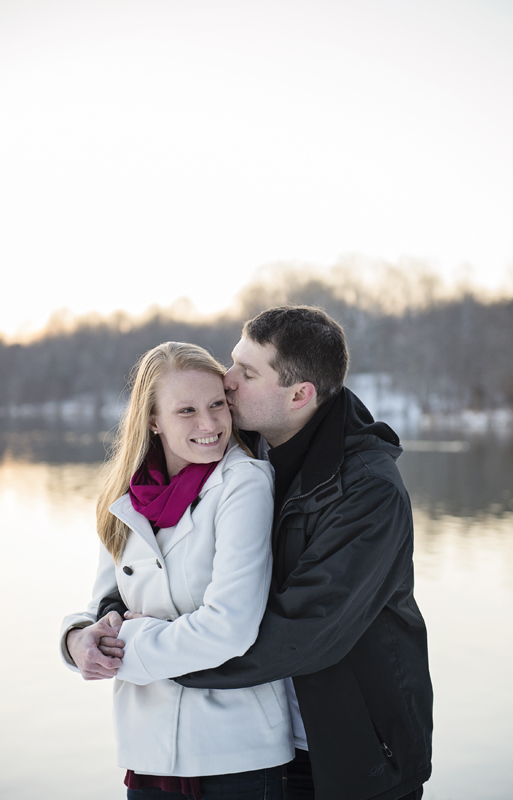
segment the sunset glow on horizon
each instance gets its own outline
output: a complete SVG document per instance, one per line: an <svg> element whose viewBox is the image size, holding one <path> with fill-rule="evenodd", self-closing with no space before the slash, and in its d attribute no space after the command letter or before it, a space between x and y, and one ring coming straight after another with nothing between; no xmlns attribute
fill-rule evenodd
<svg viewBox="0 0 513 800"><path fill-rule="evenodd" d="M326 272L348 254L399 265L403 256L430 264L449 283L465 280L488 291L513 293L513 110L513 5L502 0L360 0L186 0L90 0L5 0L0 9L0 100L5 117L0 137L2 239L0 249L3 281L0 296L0 330L15 340L42 328L55 309L108 314L119 308L138 315L154 304L166 308L187 296L200 315L225 310L262 265L305 263Z"/></svg>

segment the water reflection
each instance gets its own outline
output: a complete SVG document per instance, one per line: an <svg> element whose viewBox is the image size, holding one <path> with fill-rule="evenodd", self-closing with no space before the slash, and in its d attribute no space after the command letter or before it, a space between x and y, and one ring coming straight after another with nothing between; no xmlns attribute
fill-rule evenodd
<svg viewBox="0 0 513 800"><path fill-rule="evenodd" d="M52 426L32 430L11 426L0 431L0 526L5 568L0 586L2 607L15 610L4 619L3 636L13 654L1 663L3 686L10 686L4 702L3 766L0 775L0 795L7 800L29 800L37 796L80 800L96 796L124 798L121 773L115 766L110 707L110 685L106 682L86 683L60 665L56 645L59 623L64 613L86 606L94 573L98 547L95 531L95 504L107 437L103 431ZM425 790L425 800L509 800L513 795L513 782L509 773L509 743L513 736L512 640L513 578L513 445L496 440L468 440L462 437L454 442L409 442L399 464L413 500L416 529L416 595L428 625L431 663L436 697L434 775ZM27 769L26 752L32 755Z"/></svg>
<svg viewBox="0 0 513 800"><path fill-rule="evenodd" d="M93 427L81 427L72 428L58 421L53 424L43 425L39 422L37 426L29 421L23 424L16 420L7 423L4 421L0 428L0 458L7 456L11 458L35 462L43 462L53 464L102 462L113 436L113 430L104 430Z"/></svg>
<svg viewBox="0 0 513 800"><path fill-rule="evenodd" d="M460 517L473 517L485 515L501 516L513 511L513 441L487 437L483 438L443 440L408 440L404 442L405 451L397 462L415 507L438 519L445 514ZM59 421L43 426L39 423L32 428L15 420L0 427L0 457L52 464L92 464L102 462L113 437L114 428L107 430L92 427L72 428Z"/></svg>
<svg viewBox="0 0 513 800"><path fill-rule="evenodd" d="M472 517L484 515L500 516L513 511L513 441L487 438L460 441L467 446L460 449L428 450L408 449L408 444L398 463L406 485L409 490L414 506L422 509L432 517L438 518L446 514L458 517Z"/></svg>

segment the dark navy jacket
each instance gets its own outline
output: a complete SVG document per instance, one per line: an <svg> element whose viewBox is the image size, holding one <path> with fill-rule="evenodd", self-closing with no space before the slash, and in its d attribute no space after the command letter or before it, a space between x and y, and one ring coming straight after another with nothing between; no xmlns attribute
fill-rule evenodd
<svg viewBox="0 0 513 800"><path fill-rule="evenodd" d="M428 668L425 624L413 597L413 532L410 502L394 460L402 452L396 435L386 424L376 422L356 396L346 389L333 401L316 430L301 467L276 515L273 537L274 575L268 605L257 640L246 654L214 669L175 678L185 686L205 688L240 688L292 676L308 740L317 800L397 800L421 785L430 776L432 717L432 692Z"/></svg>

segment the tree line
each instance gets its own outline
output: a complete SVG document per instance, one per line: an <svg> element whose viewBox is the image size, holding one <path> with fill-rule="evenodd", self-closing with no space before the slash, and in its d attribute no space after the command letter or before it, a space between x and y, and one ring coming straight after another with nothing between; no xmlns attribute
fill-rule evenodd
<svg viewBox="0 0 513 800"><path fill-rule="evenodd" d="M398 274L388 276L380 291L374 286L362 287L355 278L355 270L340 269L325 278L285 269L274 283L262 279L248 287L239 295L236 308L214 318L194 320L181 319L158 308L142 322L134 323L123 313L108 318L78 321L73 327L55 325L41 338L28 344L0 344L0 407L87 398L100 406L110 397L121 394L133 364L140 355L162 341L173 340L194 342L207 348L223 363L229 365L231 349L239 337L243 321L265 308L286 303L301 303L321 306L345 328L351 355L351 372L390 373L397 388L416 397L423 411L453 411L468 407L477 410L513 407L513 299L485 301L469 291L462 291L458 296L442 297L427 273L409 281L416 291L407 291Z"/></svg>

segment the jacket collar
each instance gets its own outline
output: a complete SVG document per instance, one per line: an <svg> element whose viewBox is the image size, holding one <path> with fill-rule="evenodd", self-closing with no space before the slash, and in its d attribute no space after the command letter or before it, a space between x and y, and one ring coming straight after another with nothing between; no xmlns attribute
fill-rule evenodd
<svg viewBox="0 0 513 800"><path fill-rule="evenodd" d="M292 484L296 475L301 475L301 480L299 488L299 493L307 493L316 485L326 480L327 465L338 459L339 447L333 447L336 439L338 444L341 440L338 430L331 429L332 434L329 438L322 435L322 431L325 421L329 417L339 398L334 397L320 407L302 429L284 443L269 450L269 459L275 470L276 478L276 499L279 506ZM336 424L340 424L340 413L336 412L333 418ZM322 459L320 456L319 449L322 453Z"/></svg>
<svg viewBox="0 0 513 800"><path fill-rule="evenodd" d="M376 421L361 400L345 386L334 398L319 408L308 424L287 442L275 449L275 453L293 444L294 440L304 435L305 429L312 425L314 430L295 479L287 493L287 498L309 494L318 487L322 487L337 476L346 455L353 452L370 448L385 450L395 458L402 452L397 434L385 423ZM335 480L335 484L325 492L320 491L318 499L321 504L339 488L340 480ZM250 447L254 448L258 439L258 434L253 432L242 432ZM269 450L270 461L274 450ZM288 508L292 510L292 506L288 502Z"/></svg>
<svg viewBox="0 0 513 800"><path fill-rule="evenodd" d="M371 449L385 450L396 459L402 451L398 436L387 423L376 421L361 400L349 388L346 387L336 396L332 405L319 426L304 460L302 471L301 492L306 493L328 480L341 466L346 456L353 452Z"/></svg>
<svg viewBox="0 0 513 800"><path fill-rule="evenodd" d="M275 448L269 450L269 459L276 469L280 469L281 463L293 459L297 466L296 473L301 475L300 484L295 479L292 484L299 493L307 493L320 483L324 483L336 470L343 460L344 455L343 436L346 412L345 388L340 393L319 408L309 422L289 440ZM252 431L238 431L246 444L256 453L260 434Z"/></svg>
<svg viewBox="0 0 513 800"><path fill-rule="evenodd" d="M328 410L324 412L324 406L320 407L314 416L322 415L319 425L313 437L309 448L305 456L301 472L301 494L307 494L318 486L327 482L338 470L344 459L345 450L344 445L344 433L347 411L347 401L346 392L344 388L334 399L330 401Z"/></svg>
<svg viewBox="0 0 513 800"><path fill-rule="evenodd" d="M148 519L134 509L131 500L130 495L127 493L114 502L109 508L110 512L123 522L145 540L148 545L155 551L157 555L161 554L160 549L157 543L154 532Z"/></svg>

